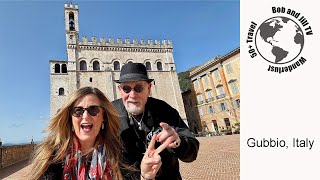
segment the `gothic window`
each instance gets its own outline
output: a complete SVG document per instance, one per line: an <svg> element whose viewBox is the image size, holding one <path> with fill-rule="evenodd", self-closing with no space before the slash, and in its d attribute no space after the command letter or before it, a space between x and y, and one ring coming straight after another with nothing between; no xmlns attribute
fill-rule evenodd
<svg viewBox="0 0 320 180"><path fill-rule="evenodd" d="M150 62L146 62L146 64L145 65L147 70L151 70L151 63Z"/></svg>
<svg viewBox="0 0 320 180"><path fill-rule="evenodd" d="M116 60L113 64L114 66L114 70L120 70L120 63L117 61Z"/></svg>
<svg viewBox="0 0 320 180"><path fill-rule="evenodd" d="M100 69L100 65L98 61L94 61L93 64L93 70L95 70L99 71Z"/></svg>
<svg viewBox="0 0 320 180"><path fill-rule="evenodd" d="M157 62L157 70L162 71L163 70L162 65L162 63L161 62Z"/></svg>
<svg viewBox="0 0 320 180"><path fill-rule="evenodd" d="M62 64L62 73L67 73L67 65L66 64Z"/></svg>
<svg viewBox="0 0 320 180"><path fill-rule="evenodd" d="M128 65L130 63L134 63L132 61L128 61Z"/></svg>
<svg viewBox="0 0 320 180"><path fill-rule="evenodd" d="M86 61L82 60L81 62L80 60L80 70L87 70L87 65Z"/></svg>
<svg viewBox="0 0 320 180"><path fill-rule="evenodd" d="M75 29L74 17L74 13L72 12L70 12L69 15L69 29L70 31L74 31Z"/></svg>
<svg viewBox="0 0 320 180"><path fill-rule="evenodd" d="M63 96L64 94L64 88L59 88L59 96Z"/></svg>
<svg viewBox="0 0 320 180"><path fill-rule="evenodd" d="M60 73L60 65L59 64L55 64L54 70L55 68L55 73Z"/></svg>

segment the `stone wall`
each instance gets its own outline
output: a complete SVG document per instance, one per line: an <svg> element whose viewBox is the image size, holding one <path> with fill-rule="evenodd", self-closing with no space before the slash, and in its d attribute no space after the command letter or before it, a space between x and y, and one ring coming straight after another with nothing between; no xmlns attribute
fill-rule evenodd
<svg viewBox="0 0 320 180"><path fill-rule="evenodd" d="M6 167L14 164L27 159L30 158L30 157L33 152L35 145L36 144L29 144L27 145L23 145L5 146L1 146L0 149L0 168L4 168Z"/></svg>
<svg viewBox="0 0 320 180"><path fill-rule="evenodd" d="M65 20L67 60L50 60L50 117L52 118L65 101L69 94L81 87L87 86L96 87L106 94L109 100L112 101L121 97L114 79L119 79L120 69L123 65L131 62L149 64L148 75L154 80L152 89L151 96L165 101L178 111L182 119L186 121L186 116L183 102L180 90L179 83L173 56L173 45L171 40L154 40L150 39L146 40L114 38L107 39L104 37L99 38L93 35L90 41L86 35L79 39L79 25L78 23L79 7L71 4L65 4ZM62 72L62 66L66 66L66 72ZM74 20L70 19L70 13L74 15ZM70 22L74 23L74 28L70 28ZM59 88L64 92L59 94Z"/></svg>
<svg viewBox="0 0 320 180"><path fill-rule="evenodd" d="M120 70L116 70L114 67L114 62L117 61L121 67L129 61L133 62L144 63L149 62L151 66L151 70L148 70L148 74L150 78L155 79L151 93L151 96L165 101L177 110L184 121L186 117L177 74L173 58L172 52L160 53L162 52L131 52L115 50L111 51L105 50L97 50L95 46L89 50L84 49L78 52L79 57L78 62L82 61L86 62L87 70L78 70L81 68L76 69L74 58L67 61L50 60L50 117L56 114L57 110L61 107L70 93L77 89L77 82L79 87L90 86L99 88L103 92L104 92L110 101L112 101L121 97L117 87L119 85L114 82L115 79L119 79L120 74ZM55 73L55 65L67 65L67 73ZM99 62L100 70L93 70L93 62ZM63 88L65 93L64 95L59 95L59 88ZM157 65L158 61L162 66L162 70L157 70ZM71 51L73 49L68 49L68 54L72 54ZM166 96L169 92L170 96Z"/></svg>

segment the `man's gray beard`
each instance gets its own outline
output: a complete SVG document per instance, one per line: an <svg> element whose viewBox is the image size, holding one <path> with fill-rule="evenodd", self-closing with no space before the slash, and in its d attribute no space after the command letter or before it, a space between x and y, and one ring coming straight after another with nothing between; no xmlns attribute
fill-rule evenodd
<svg viewBox="0 0 320 180"><path fill-rule="evenodd" d="M132 106L129 107L126 103L125 105L125 109L126 107L127 112L132 114L137 115L142 113L142 107Z"/></svg>

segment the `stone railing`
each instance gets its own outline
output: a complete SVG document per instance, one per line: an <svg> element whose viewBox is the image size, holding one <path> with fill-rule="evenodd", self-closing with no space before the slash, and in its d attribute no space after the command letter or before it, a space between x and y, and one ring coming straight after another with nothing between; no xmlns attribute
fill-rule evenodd
<svg viewBox="0 0 320 180"><path fill-rule="evenodd" d="M25 144L27 145L23 145L5 146L0 146L0 169L15 164L19 162L27 159L30 158L30 157L34 150L35 146L35 144Z"/></svg>

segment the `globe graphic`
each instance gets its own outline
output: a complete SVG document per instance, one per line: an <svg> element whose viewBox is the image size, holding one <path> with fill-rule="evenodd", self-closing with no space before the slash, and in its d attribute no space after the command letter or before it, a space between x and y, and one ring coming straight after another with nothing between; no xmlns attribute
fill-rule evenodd
<svg viewBox="0 0 320 180"><path fill-rule="evenodd" d="M267 61L276 64L284 64L289 62L295 59L301 52L303 48L304 44L304 36L302 30L298 24L289 18L280 16L273 17L268 19L261 24L258 29L255 38L255 42L258 53Z"/></svg>

